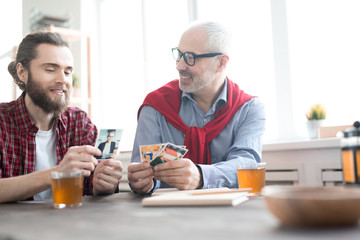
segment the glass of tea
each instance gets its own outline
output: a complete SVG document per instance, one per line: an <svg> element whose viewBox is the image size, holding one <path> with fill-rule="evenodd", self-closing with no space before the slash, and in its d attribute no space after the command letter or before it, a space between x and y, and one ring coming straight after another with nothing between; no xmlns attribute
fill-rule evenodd
<svg viewBox="0 0 360 240"><path fill-rule="evenodd" d="M249 194L255 196L259 195L262 189L265 185L265 169L266 163L262 162L263 163L258 163L252 168L243 168L237 169L238 183L239 188L251 188L252 190Z"/></svg>
<svg viewBox="0 0 360 240"><path fill-rule="evenodd" d="M82 171L77 171L51 171L51 182L53 198L53 204L55 208L62 208L80 206L82 205L83 185L83 178Z"/></svg>

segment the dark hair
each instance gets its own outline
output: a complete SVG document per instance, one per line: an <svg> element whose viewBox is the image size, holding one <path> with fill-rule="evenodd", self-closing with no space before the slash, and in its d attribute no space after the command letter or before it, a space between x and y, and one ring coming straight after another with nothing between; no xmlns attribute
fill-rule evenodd
<svg viewBox="0 0 360 240"><path fill-rule="evenodd" d="M30 62L37 57L37 49L38 45L45 43L45 44L49 44L57 46L64 46L70 48L69 42L58 33L48 32L35 32L30 34L29 34L24 38L20 44L17 52L15 61L12 61L8 66L8 70L14 79L14 82L18 85L21 90L25 90L25 83L20 80L18 76L16 67L18 63L21 63L25 69L29 70Z"/></svg>
<svg viewBox="0 0 360 240"><path fill-rule="evenodd" d="M114 133L115 135L115 129L108 129L108 135L109 137L110 133Z"/></svg>

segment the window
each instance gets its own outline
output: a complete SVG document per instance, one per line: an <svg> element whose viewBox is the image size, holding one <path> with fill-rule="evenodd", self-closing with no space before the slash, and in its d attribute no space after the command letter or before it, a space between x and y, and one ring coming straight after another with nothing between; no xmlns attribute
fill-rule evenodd
<svg viewBox="0 0 360 240"><path fill-rule="evenodd" d="M258 96L265 105L267 114L266 131L264 135L264 139L273 139L278 137L277 125L276 102L274 70L274 62L270 5L270 1L264 0L259 1L247 0L243 1L233 0L222 0L221 3L217 0L198 0L198 19L212 19L221 22L232 31L232 52L230 59L228 73L228 77L239 85L240 88L251 95Z"/></svg>
<svg viewBox="0 0 360 240"><path fill-rule="evenodd" d="M22 0L16 0L14 1L10 1L5 4L3 3L0 9L0 17L2 36L0 39L0 69L1 67L0 76L1 85L0 94L0 102L8 102L14 99L15 95L15 85L13 84L13 80L11 76L7 70L9 63L13 60L15 47L15 43L19 42L19 39L21 39L22 33L22 14L21 10L22 6ZM9 23L9 18L11 20Z"/></svg>
<svg viewBox="0 0 360 240"><path fill-rule="evenodd" d="M293 110L296 132L299 136L306 134L304 115L313 103L322 103L327 111L327 125L350 125L356 120L360 120L360 108L356 106L360 99L359 91L360 87L360 14L360 2L356 0L303 0L301 1L286 1L287 13L291 75L293 99Z"/></svg>
<svg viewBox="0 0 360 240"><path fill-rule="evenodd" d="M178 77L170 50L177 45L181 34L189 22L194 19L212 19L222 22L233 31L233 48L227 75L247 93L257 96L265 103L267 114L267 123L264 137L265 141L307 138L305 114L311 105L317 103L323 104L327 111L327 121L329 125L346 125L360 119L360 108L355 107L359 99L357 92L359 88L360 43L360 2L356 0L311 0L295 1L279 0L275 1L261 0L191 0L187 1L179 0L126 1L104 0L101 4L100 34L101 70L101 98L98 102L100 110L94 114L103 116L100 125L113 126L124 128L124 149L131 150L135 132L137 111L147 93Z"/></svg>
<svg viewBox="0 0 360 240"><path fill-rule="evenodd" d="M146 94L172 80L178 76L175 70L175 63L172 57L171 48L177 45L182 30L188 23L186 1L177 1L159 0L145 1L137 0L131 1L107 0L101 2L100 11L101 58L100 75L101 80L100 97L99 101L95 101L97 112L93 114L103 116L98 123L99 127L115 127L124 129L122 140L120 144L121 150L131 150L135 134L137 119L137 112Z"/></svg>

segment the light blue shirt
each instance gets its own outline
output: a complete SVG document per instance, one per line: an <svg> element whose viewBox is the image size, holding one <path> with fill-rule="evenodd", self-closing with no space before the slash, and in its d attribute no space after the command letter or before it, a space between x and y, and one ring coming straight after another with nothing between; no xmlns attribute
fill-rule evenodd
<svg viewBox="0 0 360 240"><path fill-rule="evenodd" d="M211 165L198 164L201 169L203 178L203 188L212 188L223 187L238 188L237 175L237 168L253 167L257 162L261 162L261 157L262 147L261 138L265 128L265 113L264 104L257 98L253 98L243 104L216 138L211 141L209 145L211 158ZM184 145L185 134L171 125L158 111L149 106L144 106L141 110L139 117L132 155L131 162L140 162L140 154L139 145L156 144L170 142L179 145ZM183 92L179 114L180 117L187 126L194 126L202 128L207 123L214 119L216 111L227 103L227 81L225 81L225 85L220 95L206 114L200 108L190 94ZM157 181L155 189L159 187L171 187L163 182Z"/></svg>

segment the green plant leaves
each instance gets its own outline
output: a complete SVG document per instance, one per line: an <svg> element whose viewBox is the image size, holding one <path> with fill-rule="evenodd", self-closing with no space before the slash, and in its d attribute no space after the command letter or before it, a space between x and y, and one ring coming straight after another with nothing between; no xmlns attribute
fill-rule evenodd
<svg viewBox="0 0 360 240"><path fill-rule="evenodd" d="M311 106L309 113L306 114L307 119L310 120L319 120L324 119L326 118L326 114L325 110L323 106L319 104L314 104L316 105Z"/></svg>

